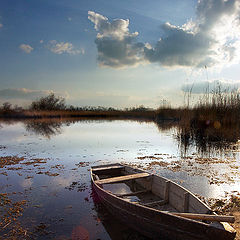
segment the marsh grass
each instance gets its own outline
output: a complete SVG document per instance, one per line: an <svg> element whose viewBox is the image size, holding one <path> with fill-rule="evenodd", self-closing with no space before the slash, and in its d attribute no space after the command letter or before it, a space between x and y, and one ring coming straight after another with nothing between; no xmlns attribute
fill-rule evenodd
<svg viewBox="0 0 240 240"><path fill-rule="evenodd" d="M229 144L236 143L240 138L240 94L237 92L223 92L219 89L210 95L212 96L206 96L201 99L197 105L192 108L188 108L182 109L180 118L178 136L182 145L186 147L191 144L195 144L201 148L204 152L208 147L213 147L220 148L226 147L228 143Z"/></svg>

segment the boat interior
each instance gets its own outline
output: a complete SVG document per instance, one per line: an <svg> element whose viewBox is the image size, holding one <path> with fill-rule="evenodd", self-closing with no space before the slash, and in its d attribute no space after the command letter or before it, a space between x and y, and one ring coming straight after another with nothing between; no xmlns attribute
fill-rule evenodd
<svg viewBox="0 0 240 240"><path fill-rule="evenodd" d="M218 216L205 204L191 192L179 185L163 177L151 174L139 169L133 168L129 166L118 164L110 164L106 165L96 166L91 168L92 178L96 185L108 192L128 202L161 211L197 221L206 223L212 226L232 232L236 231L226 222L234 222L234 217L228 216Z"/></svg>
<svg viewBox="0 0 240 240"><path fill-rule="evenodd" d="M112 165L105 165L98 167L93 167L92 172L95 182L105 190L127 201L137 204L163 211L176 212L196 213L207 214L211 213L210 209L190 192L179 185L160 176L152 175L141 170L118 164Z"/></svg>

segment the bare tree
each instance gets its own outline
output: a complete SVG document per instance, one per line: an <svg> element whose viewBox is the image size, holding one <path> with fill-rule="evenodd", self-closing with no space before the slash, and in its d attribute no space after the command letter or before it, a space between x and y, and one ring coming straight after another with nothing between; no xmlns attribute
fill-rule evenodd
<svg viewBox="0 0 240 240"><path fill-rule="evenodd" d="M45 97L42 97L38 100L32 102L30 106L30 109L33 110L62 110L66 109L65 99L61 97L57 97L53 94L55 93L52 93Z"/></svg>

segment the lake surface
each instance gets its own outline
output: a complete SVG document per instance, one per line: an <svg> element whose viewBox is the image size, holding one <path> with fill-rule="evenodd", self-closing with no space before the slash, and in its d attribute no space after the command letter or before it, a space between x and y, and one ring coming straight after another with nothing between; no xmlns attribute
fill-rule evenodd
<svg viewBox="0 0 240 240"><path fill-rule="evenodd" d="M119 162L139 167L168 178L187 188L191 191L205 197L220 198L234 191L240 191L240 152L239 143L232 143L225 147L203 149L196 145L184 146L179 139L177 127L166 127L150 122L126 121L127 120L100 121L48 122L23 122L1 123L0 134L0 157L15 156L15 160L10 164L2 164L0 170L0 193L8 193L8 197L14 201L26 200L22 216L18 218L21 225L27 231L26 235L31 232L36 239L145 239L140 235L136 238L137 234L117 222L110 221L106 211L95 205L92 198L92 194L89 169L91 165L96 165Z"/></svg>

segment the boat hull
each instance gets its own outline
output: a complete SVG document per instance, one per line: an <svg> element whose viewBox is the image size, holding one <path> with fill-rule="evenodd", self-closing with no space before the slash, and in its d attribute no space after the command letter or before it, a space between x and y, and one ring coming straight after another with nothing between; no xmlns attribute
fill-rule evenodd
<svg viewBox="0 0 240 240"><path fill-rule="evenodd" d="M235 238L235 233L227 231L224 229L215 227L215 226L189 219L177 216L164 212L159 211L155 209L132 203L121 198L103 189L100 185L96 184L92 175L92 187L94 192L96 193L100 203L103 204L112 215L117 217L121 221L142 234L153 239L158 239L165 240L165 239L174 240L230 240Z"/></svg>

